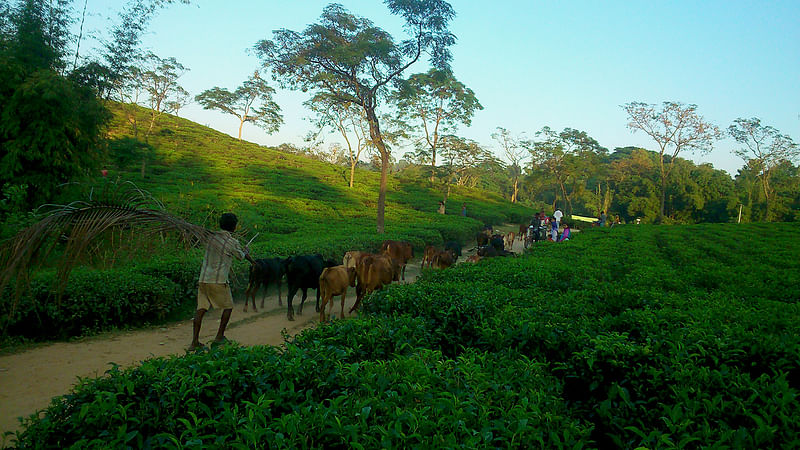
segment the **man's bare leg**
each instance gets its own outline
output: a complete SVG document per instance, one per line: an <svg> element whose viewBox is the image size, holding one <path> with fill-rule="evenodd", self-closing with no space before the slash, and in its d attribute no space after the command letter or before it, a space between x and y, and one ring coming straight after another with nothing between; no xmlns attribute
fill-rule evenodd
<svg viewBox="0 0 800 450"><path fill-rule="evenodd" d="M231 307L223 310L220 320L220 323L217 335L214 342L219 342L225 340L224 333L225 331L231 316L232 311Z"/></svg>
<svg viewBox="0 0 800 450"><path fill-rule="evenodd" d="M193 322L193 335L192 342L190 345L189 350L193 350L203 346L199 341L199 335L201 327L203 317L206 312L206 309L197 309Z"/></svg>

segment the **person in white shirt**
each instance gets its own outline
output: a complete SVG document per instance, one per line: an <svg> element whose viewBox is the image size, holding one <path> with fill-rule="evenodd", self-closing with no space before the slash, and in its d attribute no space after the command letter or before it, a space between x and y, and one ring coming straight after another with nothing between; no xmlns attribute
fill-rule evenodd
<svg viewBox="0 0 800 450"><path fill-rule="evenodd" d="M204 347L199 341L199 335L204 315L212 306L223 310L218 331L214 342L222 342L226 340L224 333L230 318L233 307L233 301L228 279L233 258L246 259L252 264L256 264L249 254L249 249L243 249L240 244L231 234L235 230L238 223L237 217L231 213L223 213L220 219L220 225L221 231L215 233L207 245L198 283L197 310L194 318L192 342L189 347L189 351Z"/></svg>
<svg viewBox="0 0 800 450"><path fill-rule="evenodd" d="M557 225L558 226L559 226L563 215L562 211L560 209L556 209L553 215L554 219L555 218Z"/></svg>

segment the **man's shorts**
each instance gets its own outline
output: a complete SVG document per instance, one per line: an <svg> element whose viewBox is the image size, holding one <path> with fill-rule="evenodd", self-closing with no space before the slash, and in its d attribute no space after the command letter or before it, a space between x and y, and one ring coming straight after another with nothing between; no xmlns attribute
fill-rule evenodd
<svg viewBox="0 0 800 450"><path fill-rule="evenodd" d="M233 303L231 291L228 284L206 283L200 282L198 288L197 309L203 309L208 310L212 307L219 309L233 309Z"/></svg>

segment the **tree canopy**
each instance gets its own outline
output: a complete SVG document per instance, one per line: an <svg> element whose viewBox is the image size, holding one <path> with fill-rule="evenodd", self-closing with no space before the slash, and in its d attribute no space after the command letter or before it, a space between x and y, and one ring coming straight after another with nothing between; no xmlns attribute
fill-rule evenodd
<svg viewBox="0 0 800 450"><path fill-rule="evenodd" d="M431 161L431 181L434 178L437 152L442 134L453 134L460 124L469 126L475 111L483 109L473 91L457 80L450 71L433 68L426 73L415 74L399 82L399 89L393 94L392 99L396 105L399 118L408 122L407 128L415 129L421 124L422 134L417 146L418 152L417 158Z"/></svg>
<svg viewBox="0 0 800 450"><path fill-rule="evenodd" d="M660 106L638 102L632 102L622 106L628 115L628 126L633 132L642 131L652 138L658 146L660 157L659 161L661 198L660 205L660 217L664 216L667 186L676 159L682 151L691 151L710 152L714 142L722 137L720 129L706 120L697 113L697 105L692 104L686 105L680 102L666 101Z"/></svg>
<svg viewBox="0 0 800 450"><path fill-rule="evenodd" d="M397 43L389 33L376 26L368 19L351 14L339 4L325 6L319 23L311 24L302 33L285 29L274 31L273 40L261 40L254 47L264 66L272 70L274 76L286 87L325 93L338 102L355 104L363 108L370 130L370 138L381 156L381 178L378 197L376 225L379 233L384 232L384 213L390 155L383 138L377 109L381 100L387 96L391 88L390 84L427 52L432 66L439 69L448 69L451 56L449 49L456 39L448 30L448 24L455 14L450 4L442 0L387 0L385 3L393 14L403 17L407 39Z"/></svg>
<svg viewBox="0 0 800 450"><path fill-rule="evenodd" d="M252 76L233 92L223 88L217 87L207 90L196 96L195 100L206 109L216 109L237 117L240 122L237 138L242 139L242 128L245 123L252 123L262 128L269 133L276 132L283 122L279 105L273 101L273 95L275 91L256 71Z"/></svg>

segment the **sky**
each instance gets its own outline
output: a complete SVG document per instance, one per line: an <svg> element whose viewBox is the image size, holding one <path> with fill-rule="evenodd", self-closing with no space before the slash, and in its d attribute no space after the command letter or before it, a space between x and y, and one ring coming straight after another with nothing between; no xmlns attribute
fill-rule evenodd
<svg viewBox="0 0 800 450"><path fill-rule="evenodd" d="M757 117L800 142L800 1L575 1L569 2L452 0L456 15L449 28L458 40L452 48L454 76L473 90L485 109L476 113L469 128L461 127L457 134L474 140L502 155L491 135L500 126L514 134L530 138L545 125L557 131L567 127L585 131L607 149L634 146L655 150L657 145L641 131L634 133L627 127L627 117L621 105L634 101L658 104L668 100L697 105L699 114L724 130L737 118ZM234 90L261 64L252 49L257 40L271 39L273 30L284 28L299 32L317 21L327 2L312 0L193 0L192 5L173 4L160 11L149 26L142 45L162 58L172 56L189 69L178 82L193 95L216 86ZM301 146L305 135L312 130L309 111L301 105L311 94L277 89L277 83L271 83L278 91L274 100L281 106L285 124L271 135L248 123L243 130L243 139L272 147L286 142ZM397 41L404 39L401 19L391 15L383 3L376 0L338 1L352 13L365 17L392 34ZM699 163L709 163L734 175L744 163L731 152L740 146L731 137L717 142L709 154L680 154ZM84 29L94 35L102 35L124 5L124 0L87 0L87 19ZM236 137L239 126L237 118L193 104L181 110L179 115ZM428 71L426 61L413 65L403 76ZM408 149L399 148L393 155L398 158Z"/></svg>

